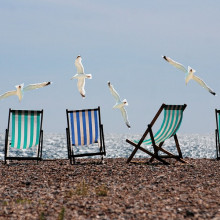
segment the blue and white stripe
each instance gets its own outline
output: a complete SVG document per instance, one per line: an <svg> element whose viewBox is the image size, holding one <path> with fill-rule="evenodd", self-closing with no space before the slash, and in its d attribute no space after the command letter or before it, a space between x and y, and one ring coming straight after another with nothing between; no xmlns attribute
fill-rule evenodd
<svg viewBox="0 0 220 220"><path fill-rule="evenodd" d="M99 134L98 135L99 130L98 119L98 110L85 110L81 111L69 112L70 118L71 135L72 145L78 146L92 144L98 142L98 138Z"/></svg>

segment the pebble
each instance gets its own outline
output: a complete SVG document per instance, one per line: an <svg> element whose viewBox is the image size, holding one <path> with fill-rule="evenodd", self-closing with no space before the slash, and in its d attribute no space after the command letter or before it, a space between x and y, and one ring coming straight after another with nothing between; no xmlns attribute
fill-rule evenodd
<svg viewBox="0 0 220 220"><path fill-rule="evenodd" d="M99 164L99 159L78 159L79 163L75 165L70 165L68 160L58 160L42 161L38 163L31 161L13 161L8 165L4 165L3 161L0 162L0 219L61 219L103 219L210 219L220 219L220 176L220 161L208 159L196 159L186 158L187 164L178 163L173 159L169 159L170 165L168 166L159 163L149 164L141 159L135 159L135 163L126 164L126 158L116 158L112 159L104 159L105 164Z"/></svg>

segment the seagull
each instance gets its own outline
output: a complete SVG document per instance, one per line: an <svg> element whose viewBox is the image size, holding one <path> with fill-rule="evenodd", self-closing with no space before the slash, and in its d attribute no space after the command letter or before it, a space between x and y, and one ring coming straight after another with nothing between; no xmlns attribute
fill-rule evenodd
<svg viewBox="0 0 220 220"><path fill-rule="evenodd" d="M15 85L16 89L17 90L9 91L1 95L0 96L0 100L8 97L11 96L15 95L18 96L19 101L20 103L23 97L23 92L26 91L32 90L40 88L47 86L51 84L51 82L42 82L44 83L31 84L25 87L24 88L24 83L19 85Z"/></svg>
<svg viewBox="0 0 220 220"><path fill-rule="evenodd" d="M130 128L130 122L129 124L127 113L124 107L124 106L128 105L128 103L126 99L125 99L122 101L121 101L119 96L115 89L114 88L111 84L112 83L108 82L108 85L111 93L115 99L116 100L116 104L112 107L115 108L121 109L120 110L121 112L125 122L128 128Z"/></svg>
<svg viewBox="0 0 220 220"><path fill-rule="evenodd" d="M191 79L197 82L198 83L204 88L209 91L212 95L216 95L216 94L212 89L208 87L206 83L204 81L194 74L196 71L189 66L188 65L188 70L181 64L177 62L166 56L163 56L164 59L172 65L177 68L181 70L186 73L186 75L185 82L187 86L188 83Z"/></svg>
<svg viewBox="0 0 220 220"><path fill-rule="evenodd" d="M82 60L81 56L77 56L76 60L75 61L75 65L77 69L77 74L72 77L71 79L78 79L78 81L77 86L80 93L83 98L85 98L85 78L87 78L92 79L92 75L90 74L85 74L84 72L84 68L81 61L82 61Z"/></svg>

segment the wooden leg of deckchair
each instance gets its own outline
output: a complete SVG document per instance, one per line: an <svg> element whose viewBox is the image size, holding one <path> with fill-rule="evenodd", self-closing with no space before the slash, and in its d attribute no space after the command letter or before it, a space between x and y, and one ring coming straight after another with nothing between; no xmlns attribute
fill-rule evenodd
<svg viewBox="0 0 220 220"><path fill-rule="evenodd" d="M153 148L154 148L154 156L151 157L150 162L153 162L154 158L159 157L158 154L158 150L159 152L158 147L155 142L153 132L151 127L152 127L149 123L148 127L151 139Z"/></svg>
<svg viewBox="0 0 220 220"><path fill-rule="evenodd" d="M135 151L134 155L138 149L141 150L146 153L152 157L156 157L154 158L156 159L163 163L167 165L169 165L169 163L162 159L158 156L154 154L140 146L139 146L133 142L127 139L126 141L130 144L135 147L135 149L132 153ZM131 160L129 160L130 157L131 159L134 157L132 156L131 158L131 155L128 159L127 162L128 164Z"/></svg>
<svg viewBox="0 0 220 220"><path fill-rule="evenodd" d="M159 156L158 153L158 149L154 146L153 145L154 151L154 155ZM156 156L152 156L149 161L150 162L152 163L155 157Z"/></svg>
<svg viewBox="0 0 220 220"><path fill-rule="evenodd" d="M155 157L151 157L149 161L151 164L153 162L154 158Z"/></svg>
<svg viewBox="0 0 220 220"><path fill-rule="evenodd" d="M216 128L215 132L216 142L216 157L218 161L220 159L219 155L220 151L219 138L218 131Z"/></svg>
<svg viewBox="0 0 220 220"><path fill-rule="evenodd" d="M161 142L158 147L155 143L155 148L157 148L156 152L161 151L165 153L171 157L172 157L181 162L185 163L187 162L182 159L183 158L182 155L178 140L176 135L175 133L174 137L178 153L179 153L179 156L177 156L167 151L163 148L162 147L162 146L164 142ZM153 156L150 160L151 163L154 159L156 157L154 156Z"/></svg>
<svg viewBox="0 0 220 220"><path fill-rule="evenodd" d="M104 158L102 154L101 157L101 164L104 164Z"/></svg>
<svg viewBox="0 0 220 220"><path fill-rule="evenodd" d="M179 157L182 158L183 158L182 155L182 154L179 144L178 139L176 134L175 133L174 138L176 145L178 153L179 153Z"/></svg>
<svg viewBox="0 0 220 220"><path fill-rule="evenodd" d="M126 143L127 142L132 145L136 147L135 148L127 160L127 164L128 163L131 161L138 149L137 145L130 141L131 140L126 139Z"/></svg>
<svg viewBox="0 0 220 220"><path fill-rule="evenodd" d="M165 153L171 157L174 158L179 161L183 163L186 163L186 161L185 161L181 158L178 157L180 156L177 156L167 151L161 147L160 148L158 147L157 146L158 150L159 150Z"/></svg>
<svg viewBox="0 0 220 220"><path fill-rule="evenodd" d="M74 165L76 164L75 157L71 157L71 164Z"/></svg>
<svg viewBox="0 0 220 220"><path fill-rule="evenodd" d="M169 165L169 163L162 159L160 156L156 155L155 155L149 151L148 151L142 147L140 147L138 148L152 157L154 156L154 158L158 160L164 164Z"/></svg>
<svg viewBox="0 0 220 220"><path fill-rule="evenodd" d="M215 134L216 148L216 157L218 160L218 146L217 133L217 129L215 130Z"/></svg>
<svg viewBox="0 0 220 220"><path fill-rule="evenodd" d="M151 157L150 162L152 163L155 157L153 157L155 156ZM159 144L159 148L161 148L164 142L162 142ZM157 154L158 156L158 150L156 150Z"/></svg>
<svg viewBox="0 0 220 220"><path fill-rule="evenodd" d="M75 161L73 157L71 155L70 160L70 164L73 165L75 164Z"/></svg>
<svg viewBox="0 0 220 220"><path fill-rule="evenodd" d="M8 142L7 149L7 156L9 156L9 144ZM7 162L5 163L9 165L10 161L8 160L4 161Z"/></svg>

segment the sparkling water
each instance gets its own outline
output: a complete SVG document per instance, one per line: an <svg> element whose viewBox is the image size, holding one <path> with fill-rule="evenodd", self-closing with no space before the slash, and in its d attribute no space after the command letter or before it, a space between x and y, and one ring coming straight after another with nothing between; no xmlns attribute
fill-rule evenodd
<svg viewBox="0 0 220 220"><path fill-rule="evenodd" d="M197 134L179 134L178 137L179 143L184 157L195 158L216 158L216 153L215 138L214 134L203 134L205 135ZM136 140L141 139L141 135L115 134L105 134L106 158L118 158L122 157L126 158L130 155L134 148L134 147L127 143L125 139ZM43 152L42 154L44 159L63 159L67 158L66 135L64 134L56 134L50 133L48 134L44 134L43 148ZM10 149L10 155L33 155L37 153L35 148L27 150L22 151L20 150ZM164 142L164 148L173 153L177 154L174 139L170 138ZM4 159L5 134L0 134L0 160ZM98 148L94 146L92 147L78 147L75 152L78 153L92 152ZM149 157L146 154L139 150L134 157L142 158L140 157ZM152 150L152 146L146 146L146 149Z"/></svg>

